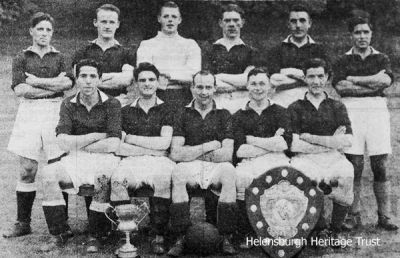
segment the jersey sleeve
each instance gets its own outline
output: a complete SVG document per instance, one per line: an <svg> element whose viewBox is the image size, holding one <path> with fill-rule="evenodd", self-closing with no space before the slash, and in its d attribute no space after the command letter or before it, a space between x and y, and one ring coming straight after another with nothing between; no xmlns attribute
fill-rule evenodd
<svg viewBox="0 0 400 258"><path fill-rule="evenodd" d="M56 135L63 134L71 135L72 134L73 126L73 116L70 109L68 107L69 98L67 98L61 104L59 116L60 116L58 124L56 128Z"/></svg>
<svg viewBox="0 0 400 258"><path fill-rule="evenodd" d="M333 65L333 74L332 85L335 89L337 84L337 83L341 81L346 79L346 65L345 56L342 56L337 59L337 60Z"/></svg>
<svg viewBox="0 0 400 258"><path fill-rule="evenodd" d="M347 110L344 104L340 102L337 102L335 109L336 110L336 114L335 114L337 122L337 127L341 126L345 126L346 128L346 134L350 134L354 133L352 131L351 122L349 118Z"/></svg>
<svg viewBox="0 0 400 258"><path fill-rule="evenodd" d="M233 130L232 119L232 115L227 110L223 110L221 122L222 122L222 132L220 140L229 139L234 139Z"/></svg>
<svg viewBox="0 0 400 258"><path fill-rule="evenodd" d="M283 128L284 130L284 134L282 135L288 146L290 148L292 141L292 131L291 120L290 115L288 110L284 108L280 108L280 111L276 113L278 114L277 120L278 118L278 123L277 123L279 128Z"/></svg>
<svg viewBox="0 0 400 258"><path fill-rule="evenodd" d="M107 112L107 127L106 129L107 137L116 137L121 138L122 134L121 132L122 130L121 126L122 122L121 115L121 105L119 101L115 99L111 99L108 105Z"/></svg>
<svg viewBox="0 0 400 258"><path fill-rule="evenodd" d="M301 132L301 113L300 115L297 107L297 103L295 102L296 103L292 103L288 108L287 112L290 119L290 128L292 133L295 134L300 134Z"/></svg>
<svg viewBox="0 0 400 258"><path fill-rule="evenodd" d="M11 89L14 90L14 89L18 84L25 83L26 78L25 71L25 61L23 55L18 55L13 59L12 66L12 80Z"/></svg>
<svg viewBox="0 0 400 258"><path fill-rule="evenodd" d="M279 73L281 68L281 47L279 44L268 51L266 57L267 55L264 65L267 67L270 74L271 75L275 73Z"/></svg>
<svg viewBox="0 0 400 258"><path fill-rule="evenodd" d="M173 116L173 136L180 136L185 137L184 123L185 121L185 113L183 110L171 115Z"/></svg>

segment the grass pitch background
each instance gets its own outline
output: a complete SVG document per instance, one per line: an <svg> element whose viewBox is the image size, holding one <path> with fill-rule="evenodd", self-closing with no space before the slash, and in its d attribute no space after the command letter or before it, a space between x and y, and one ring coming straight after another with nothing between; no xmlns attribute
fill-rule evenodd
<svg viewBox="0 0 400 258"><path fill-rule="evenodd" d="M0 109L0 227L1 232L14 222L16 215L16 206L15 187L18 176L18 160L14 155L6 151L9 138L13 125L18 105L18 100L10 89L11 79L11 67L12 57L32 43L26 26L27 17L22 17L20 21L10 24L3 24L0 30ZM15 239L6 239L0 238L0 257L80 257L85 256L85 236L81 233L86 224L86 215L83 198L70 196L69 222L76 236L68 242L67 247L48 254L37 253L38 246L48 239L48 233L41 206L41 202L43 194L41 187L41 173L39 169L37 180L39 184L39 190L33 207L32 222L33 234ZM373 226L376 221L376 203L372 188L372 173L366 161L363 179L362 203L364 228L360 231L349 234L349 238L361 236L368 238L381 238L382 245L377 247L357 246L333 252L329 249L325 250L317 250L307 247L299 257L400 257L400 235L395 232L386 232L375 230ZM85 10L94 10L101 1L65 1L47 1L35 1L40 9L48 12L54 15L58 23L53 38L53 44L69 58L73 52L83 44L96 37L96 30L85 29L79 32L79 24L91 22L91 18L85 17ZM387 91L389 95L388 104L391 115L391 127L393 154L389 157L388 168L389 177L392 184L391 200L394 220L400 226L399 214L400 178L398 174L400 165L400 89L396 72L396 83ZM345 24L341 21L334 23L323 20L315 20L311 34L315 39L326 44L333 55L341 54L351 46ZM286 28L283 19L276 21L272 27L250 19L247 26L253 25L258 26L259 30L245 28L243 35L244 40L261 49L268 49L282 40L286 35ZM399 72L398 59L400 47L400 36L387 33L374 33L374 45L379 50L389 53L394 65L394 70ZM117 35L119 41L123 44L129 46L138 45L143 37L134 26L128 29L124 27ZM203 200L196 198L192 203L193 221L204 219ZM142 257L154 257L149 251L149 244L145 236L139 236L139 246ZM265 255L259 247L249 251L241 253L235 257L259 257ZM112 257L113 246L107 244L100 254L88 255L88 257ZM218 38L220 33L216 25L213 29L213 38ZM205 40L198 43L203 47L207 47L209 43ZM78 19L70 19L76 14Z"/></svg>

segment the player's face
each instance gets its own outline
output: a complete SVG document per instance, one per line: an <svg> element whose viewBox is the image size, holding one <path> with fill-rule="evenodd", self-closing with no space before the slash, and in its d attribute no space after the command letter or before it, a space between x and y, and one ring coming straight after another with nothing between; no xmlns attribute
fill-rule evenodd
<svg viewBox="0 0 400 258"><path fill-rule="evenodd" d="M223 34L225 37L232 38L240 37L240 33L242 26L243 28L244 21L239 13L233 11L231 12L224 12L222 18L219 22L220 27L222 28Z"/></svg>
<svg viewBox="0 0 400 258"><path fill-rule="evenodd" d="M155 95L158 85L158 81L156 75L151 71L143 71L139 73L137 82L140 95L145 98L149 98Z"/></svg>
<svg viewBox="0 0 400 258"><path fill-rule="evenodd" d="M305 80L308 86L309 91L312 95L317 96L323 93L328 79L328 75L325 73L325 69L322 67L318 67L316 68L311 68L307 69L305 77Z"/></svg>
<svg viewBox="0 0 400 258"><path fill-rule="evenodd" d="M255 75L249 77L247 84L247 88L249 93L249 98L258 101L262 100L266 98L271 94L272 90L272 88L268 77L267 74L263 73L259 73Z"/></svg>
<svg viewBox="0 0 400 258"><path fill-rule="evenodd" d="M365 49L369 47L370 45L371 40L372 36L372 32L368 24L359 24L354 27L352 34L353 47L360 49Z"/></svg>
<svg viewBox="0 0 400 258"><path fill-rule="evenodd" d="M178 8L163 7L159 16L158 17L158 22L160 23L161 27L161 31L166 34L173 34L177 33L178 27L181 22L181 17L180 12Z"/></svg>
<svg viewBox="0 0 400 258"><path fill-rule="evenodd" d="M76 80L77 85L79 90L82 95L87 97L91 96L96 93L97 93L97 88L100 84L101 83L101 79L98 74L97 68L90 66L81 66L79 74Z"/></svg>
<svg viewBox="0 0 400 258"><path fill-rule="evenodd" d="M115 11L104 10L100 10L97 14L97 19L94 20L94 25L97 29L98 33L98 37L100 37L104 39L114 39L115 33L118 28L119 28L119 22L118 13L114 12Z"/></svg>
<svg viewBox="0 0 400 258"><path fill-rule="evenodd" d="M311 26L311 21L309 16L307 12L290 12L289 17L288 27L293 37L300 40L304 39L308 33L308 31Z"/></svg>
<svg viewBox="0 0 400 258"><path fill-rule="evenodd" d="M48 21L44 20L40 22L34 26L36 27L30 28L30 36L31 34L33 40L33 44L36 45L43 47L49 46L53 33L53 27L51 23Z"/></svg>
<svg viewBox="0 0 400 258"><path fill-rule="evenodd" d="M213 96L216 90L216 88L214 84L214 77L211 75L197 75L194 80L194 84L191 89L192 89L192 93L194 98L196 102L204 106L212 104Z"/></svg>

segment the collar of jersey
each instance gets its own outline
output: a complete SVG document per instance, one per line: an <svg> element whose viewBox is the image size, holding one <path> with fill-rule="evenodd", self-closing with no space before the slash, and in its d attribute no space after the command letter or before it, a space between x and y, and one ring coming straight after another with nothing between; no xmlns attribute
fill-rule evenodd
<svg viewBox="0 0 400 258"><path fill-rule="evenodd" d="M316 43L308 34L307 37L307 43L302 46L309 44L316 44ZM295 43L292 43L291 39L292 37L292 35L287 36L282 42L285 43L291 43L293 44Z"/></svg>
<svg viewBox="0 0 400 258"><path fill-rule="evenodd" d="M136 98L134 102L130 105L132 107L141 108L138 102L140 98L139 96L138 98ZM157 97L156 98L156 103L155 107L156 106L160 105L164 103L162 100Z"/></svg>
<svg viewBox="0 0 400 258"><path fill-rule="evenodd" d="M49 51L45 54L50 53L60 53L60 51L59 51L52 46L51 45ZM33 48L33 46L29 46L28 48L23 50L25 52L30 52L38 54Z"/></svg>
<svg viewBox="0 0 400 258"><path fill-rule="evenodd" d="M380 52L372 47L373 46L370 46L371 52L370 56L371 55L376 54L380 54ZM350 50L345 53L345 55L354 55L354 48L353 46Z"/></svg>
<svg viewBox="0 0 400 258"><path fill-rule="evenodd" d="M195 110L194 104L195 100L194 98L189 104L185 106L185 107ZM222 109L222 107L217 104L217 103L214 99L213 102L213 106L212 110L218 109Z"/></svg>
<svg viewBox="0 0 400 258"><path fill-rule="evenodd" d="M98 89L98 93L100 97L100 102L103 103L109 99L109 97L103 92L99 90ZM74 97L69 101L72 103L76 103L76 105L79 101L78 97L80 92L78 91Z"/></svg>
<svg viewBox="0 0 400 258"><path fill-rule="evenodd" d="M255 110L249 106L250 102L249 100L248 102L240 109L244 111L249 110ZM270 107L275 104L275 102L268 98L269 104L270 105L266 108L264 110Z"/></svg>
<svg viewBox="0 0 400 258"><path fill-rule="evenodd" d="M227 48L227 41L223 38L222 38L218 39L218 40L214 42L214 44L218 44L222 45ZM235 40L233 45L232 44L232 48L234 46L241 45L246 45L241 38L239 38Z"/></svg>
<svg viewBox="0 0 400 258"><path fill-rule="evenodd" d="M114 38L113 43L114 43L113 46L110 47L121 46L121 44L115 39ZM94 44L100 47L100 45L98 45L97 40L97 39L93 39L95 40L89 41L89 43Z"/></svg>

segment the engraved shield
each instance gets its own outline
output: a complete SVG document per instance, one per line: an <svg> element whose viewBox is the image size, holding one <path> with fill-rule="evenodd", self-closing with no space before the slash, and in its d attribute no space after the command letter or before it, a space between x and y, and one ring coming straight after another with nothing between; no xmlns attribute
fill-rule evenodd
<svg viewBox="0 0 400 258"><path fill-rule="evenodd" d="M249 220L258 237L261 238L261 245L265 251L272 257L291 257L301 250L306 241L306 239L316 225L320 215L323 203L323 193L317 187L312 185L310 179L301 172L291 167L277 167L266 172L253 180L252 184L246 189L245 195L247 212Z"/></svg>

